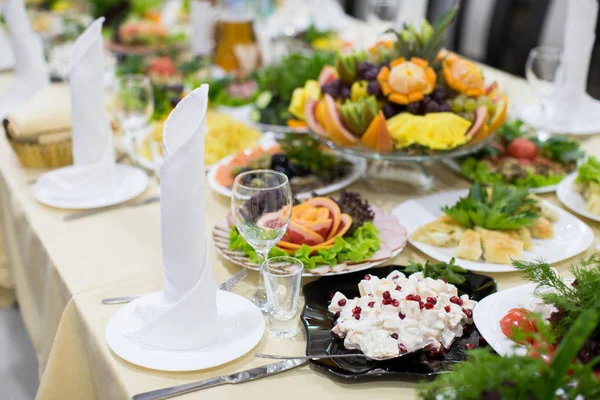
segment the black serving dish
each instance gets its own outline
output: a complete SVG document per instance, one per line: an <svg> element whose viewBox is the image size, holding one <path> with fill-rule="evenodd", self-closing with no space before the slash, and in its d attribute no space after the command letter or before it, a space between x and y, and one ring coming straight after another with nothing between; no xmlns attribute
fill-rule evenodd
<svg viewBox="0 0 600 400"><path fill-rule="evenodd" d="M398 358L382 361L371 360L359 357L355 358L329 359L312 360L311 364L318 369L344 380L366 380L376 378L383 378L409 380L417 380L436 375L450 370L454 364L465 359L465 344L470 343L480 348L480 335L474 324L468 326L464 335L456 340L443 356L428 357L427 351L421 351ZM367 274L384 277L394 270L404 271L405 266L386 266L361 271L349 274L324 277L303 286L305 305L301 317L307 336L306 355L341 354L361 353L356 350L346 350L342 340L330 331L334 325L334 315L327 310L331 298L335 292L340 291L349 298L359 296L358 283ZM470 298L478 301L497 291L496 283L492 278L467 271L465 284L457 286L460 295L467 294Z"/></svg>

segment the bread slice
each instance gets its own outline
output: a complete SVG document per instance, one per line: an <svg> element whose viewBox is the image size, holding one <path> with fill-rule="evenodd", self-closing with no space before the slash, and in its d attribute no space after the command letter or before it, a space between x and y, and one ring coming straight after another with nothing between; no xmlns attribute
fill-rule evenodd
<svg viewBox="0 0 600 400"><path fill-rule="evenodd" d="M485 260L492 263L505 264L511 264L511 258L516 259L520 258L523 253L523 242L519 239L517 234L513 231L506 232L498 231L491 231L480 227L476 227L476 232L480 233L481 237L483 252L483 256Z"/></svg>
<svg viewBox="0 0 600 400"><path fill-rule="evenodd" d="M544 239L549 239L553 237L553 230L552 223L548 219L544 217L540 217L531 225L527 227L531 234L531 238Z"/></svg>
<svg viewBox="0 0 600 400"><path fill-rule="evenodd" d="M469 229L464 234L460 241L455 253L457 257L467 259L467 260L478 261L480 258L483 252L481 244L481 235L473 230Z"/></svg>
<svg viewBox="0 0 600 400"><path fill-rule="evenodd" d="M436 220L420 227L411 235L411 239L420 242L440 247L456 247L461 239L465 231L464 227L454 220L446 215L444 215Z"/></svg>

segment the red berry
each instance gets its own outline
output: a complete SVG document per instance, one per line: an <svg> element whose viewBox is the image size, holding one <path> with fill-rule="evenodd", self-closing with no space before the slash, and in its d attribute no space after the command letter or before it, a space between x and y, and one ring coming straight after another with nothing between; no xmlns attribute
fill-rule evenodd
<svg viewBox="0 0 600 400"><path fill-rule="evenodd" d="M382 302L383 305L388 305L392 304L392 300L390 299L383 299Z"/></svg>
<svg viewBox="0 0 600 400"><path fill-rule="evenodd" d="M375 302L373 301L368 303L368 307L373 308L375 304Z"/></svg>
<svg viewBox="0 0 600 400"><path fill-rule="evenodd" d="M472 318L472 311L468 309L463 309L463 311L467 317L468 318Z"/></svg>
<svg viewBox="0 0 600 400"><path fill-rule="evenodd" d="M397 340L398 339L398 335L397 333L393 333L392 332L391 337Z"/></svg>
<svg viewBox="0 0 600 400"><path fill-rule="evenodd" d="M449 301L452 303L457 304L458 304L458 302L460 299L456 296L452 296Z"/></svg>
<svg viewBox="0 0 600 400"><path fill-rule="evenodd" d="M421 296L419 295L415 295L414 298L414 300L420 302L421 300Z"/></svg>
<svg viewBox="0 0 600 400"><path fill-rule="evenodd" d="M441 280L445 283L449 283L448 282L447 280L442 278Z"/></svg>
<svg viewBox="0 0 600 400"><path fill-rule="evenodd" d="M341 307L345 306L347 302L347 300L345 299L341 299L338 301L338 305Z"/></svg>
<svg viewBox="0 0 600 400"><path fill-rule="evenodd" d="M360 320L360 315L359 313L355 313L354 315L353 313L353 317L357 320Z"/></svg>
<svg viewBox="0 0 600 400"><path fill-rule="evenodd" d="M401 310L398 314L399 318L403 320L406 316L406 314L402 311Z"/></svg>
<svg viewBox="0 0 600 400"><path fill-rule="evenodd" d="M362 310L360 306L356 306L352 311L354 313L360 314L360 313Z"/></svg>
<svg viewBox="0 0 600 400"><path fill-rule="evenodd" d="M464 345L465 349L474 349L475 347L475 345L471 343L467 343Z"/></svg>
<svg viewBox="0 0 600 400"><path fill-rule="evenodd" d="M389 299L391 296L389 291L385 291L382 293L382 297L385 299Z"/></svg>
<svg viewBox="0 0 600 400"><path fill-rule="evenodd" d="M400 353L406 353L408 351L405 345L401 343L399 343L398 346Z"/></svg>
<svg viewBox="0 0 600 400"><path fill-rule="evenodd" d="M459 298L458 299L457 304L460 306L464 305L463 304L463 300Z"/></svg>
<svg viewBox="0 0 600 400"><path fill-rule="evenodd" d="M339 311L337 311L334 315L334 316L337 320L340 316L341 312Z"/></svg>
<svg viewBox="0 0 600 400"><path fill-rule="evenodd" d="M433 305L435 305L437 302L436 298L432 297L427 297L427 300L426 298L427 303L429 303Z"/></svg>
<svg viewBox="0 0 600 400"><path fill-rule="evenodd" d="M425 309L433 309L434 307L434 305L430 303L425 303L424 306Z"/></svg>
<svg viewBox="0 0 600 400"><path fill-rule="evenodd" d="M448 313L449 313L451 309L452 308L448 305L444 307L444 310Z"/></svg>
<svg viewBox="0 0 600 400"><path fill-rule="evenodd" d="M419 300L419 305L420 309L423 309L424 307L424 303L420 301Z"/></svg>
<svg viewBox="0 0 600 400"><path fill-rule="evenodd" d="M415 296L412 294L410 294L406 296L405 299L411 301L415 300Z"/></svg>
<svg viewBox="0 0 600 400"><path fill-rule="evenodd" d="M369 274L367 274L364 276L364 280L369 280L371 279L371 275Z"/></svg>
<svg viewBox="0 0 600 400"><path fill-rule="evenodd" d="M399 301L395 299L392 300L392 304L394 307L398 307L399 305Z"/></svg>
<svg viewBox="0 0 600 400"><path fill-rule="evenodd" d="M395 290L400 291L401 291L402 288L400 288L402 287L397 285L395 289Z"/></svg>

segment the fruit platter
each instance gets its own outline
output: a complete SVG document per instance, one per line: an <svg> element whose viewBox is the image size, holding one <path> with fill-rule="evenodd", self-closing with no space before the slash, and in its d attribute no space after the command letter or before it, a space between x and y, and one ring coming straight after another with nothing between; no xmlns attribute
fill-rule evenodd
<svg viewBox="0 0 600 400"><path fill-rule="evenodd" d="M328 194L344 188L356 181L364 174L365 164L363 160L337 155L325 148L316 140L305 135L300 136L289 133L284 137L276 140L273 134L267 134L262 137L259 145L245 149L220 161L210 170L207 178L209 184L216 192L228 197L232 195L231 188L235 178L240 173L255 169L272 169L286 175L289 179L292 191L297 199L304 199L318 195Z"/></svg>
<svg viewBox="0 0 600 400"><path fill-rule="evenodd" d="M425 21L419 29L406 24L401 32L394 32L397 40L376 43L368 52L360 51L337 55L334 66L327 65L320 71L317 88L311 80L294 92L301 98L306 124L315 136L337 150L374 159L402 160L435 159L464 156L483 147L488 137L503 125L506 114L507 100L497 83L486 84L483 73L475 63L443 48L443 35L457 13L454 7L432 25Z"/></svg>
<svg viewBox="0 0 600 400"><path fill-rule="evenodd" d="M257 126L263 130L278 133L292 132L297 133L307 133L307 127L304 115L304 105L306 97L317 96L320 92L318 79L321 71L325 66L333 63L335 57L333 53L325 51L316 51L308 55L295 52L285 57L276 65L271 65L258 72L256 78L259 90L250 118Z"/></svg>
<svg viewBox="0 0 600 400"><path fill-rule="evenodd" d="M448 160L447 164L453 169L473 181L488 185L497 182L514 185L521 188L527 188L533 193L541 193L552 192L564 177L577 169L577 164L586 156L577 143L566 136L554 135L544 141L538 140L534 132L527 131L520 120L506 122L498 131L494 138L480 152L458 160Z"/></svg>
<svg viewBox="0 0 600 400"><path fill-rule="evenodd" d="M305 271L302 276L336 275L366 269L384 262L401 252L405 245L407 237L405 228L391 215L371 205L357 193L342 192L337 199L325 197L314 197L295 205L292 209L291 221L284 236L269 253L269 257L290 255L301 260L304 264ZM257 270L257 254L238 232L231 219L228 218L213 228L213 237L217 251L226 259L238 265Z"/></svg>
<svg viewBox="0 0 600 400"><path fill-rule="evenodd" d="M432 258L448 262L453 256L461 266L470 270L488 272L504 272L515 271L511 263L513 259L532 261L542 257L549 262L558 262L583 252L592 244L594 235L588 226L561 208L532 194L524 189L497 183L487 188L475 182L468 192L458 191L438 194L407 201L394 209L393 214L407 227L411 244Z"/></svg>

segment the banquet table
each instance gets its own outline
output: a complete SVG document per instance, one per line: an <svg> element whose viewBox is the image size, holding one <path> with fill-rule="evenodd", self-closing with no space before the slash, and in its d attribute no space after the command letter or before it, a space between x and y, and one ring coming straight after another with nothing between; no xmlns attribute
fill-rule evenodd
<svg viewBox="0 0 600 400"><path fill-rule="evenodd" d="M39 204L32 195L31 180L41 172L23 170L5 138L0 138L0 223L4 237L6 261L25 325L38 357L41 379L37 399L126 399L137 393L230 373L265 364L270 361L254 358L251 353L225 365L207 370L183 373L151 371L128 363L111 352L106 343L104 333L109 320L121 306L107 306L100 303L102 298L145 293L162 289L162 275L159 216L161 207L156 203L140 207L116 209L102 214L69 222L61 220L70 211L53 209ZM362 399L366 395L373 398L414 398L416 384L412 382L386 381L357 383L336 381L309 365L273 377L240 385L227 385L187 395L183 398L227 399L236 397L265 399L286 397L291 399L326 398ZM266 333L254 351L275 354L299 355L305 352L305 337L303 333L292 339L278 339ZM524 80L485 67L486 78L498 81L515 103L522 104L532 99ZM362 181L349 188L366 196L371 203L387 210L408 199L419 195L413 192L375 192ZM470 184L440 163L432 169L436 180L435 192L467 188ZM211 231L215 223L222 220L229 209L229 200L209 189L207 196L207 232ZM241 268L221 259L211 245L210 257L216 282L222 282ZM518 273L489 274L497 281L499 291L525 282ZM386 264L405 264L409 260L424 261L426 256L408 244L404 251ZM248 297L254 292L258 273L250 272L248 277L234 288L232 292ZM587 152L600 157L600 137L582 138L582 145ZM600 224L580 217L593 229L596 239L585 255L593 254L600 232ZM566 274L568 267L576 257L554 265L561 274ZM144 197L159 191L154 181ZM556 195L548 194L541 197L557 203ZM2 252L0 252L0 289L2 284Z"/></svg>

